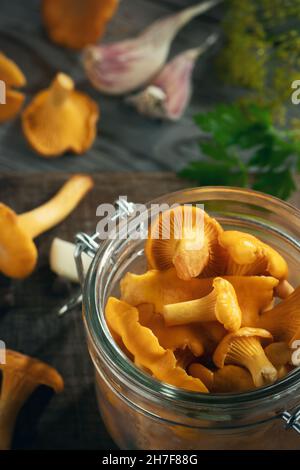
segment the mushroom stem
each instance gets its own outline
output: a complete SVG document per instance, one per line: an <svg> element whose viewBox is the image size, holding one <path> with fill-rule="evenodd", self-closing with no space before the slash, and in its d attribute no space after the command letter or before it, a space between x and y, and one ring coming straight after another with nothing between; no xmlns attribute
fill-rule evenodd
<svg viewBox="0 0 300 470"><path fill-rule="evenodd" d="M163 309L163 315L167 325L179 325L191 323L216 321L215 310L215 306L217 298L217 294L214 289L210 294L202 298L190 301L175 304L165 305Z"/></svg>
<svg viewBox="0 0 300 470"><path fill-rule="evenodd" d="M41 385L45 385L52 388L58 393L62 391L64 386L63 380L56 370L44 363L40 361L13 351L7 350L6 355L6 364L0 364L0 369L2 372L2 377L0 401L0 450L10 450L12 438L17 417L19 412L32 393Z"/></svg>
<svg viewBox="0 0 300 470"><path fill-rule="evenodd" d="M242 315L234 288L228 281L222 278L215 278L213 281L213 291L205 297L198 299L177 304L165 305L162 313L168 325L177 325L187 323L210 322L217 321L223 324L225 328L230 331L236 331L240 328L241 324Z"/></svg>
<svg viewBox="0 0 300 470"><path fill-rule="evenodd" d="M16 371L6 370L2 381L0 405L0 450L9 450L11 446L11 442L16 420L19 412L23 405L37 386L34 382L22 380Z"/></svg>
<svg viewBox="0 0 300 470"><path fill-rule="evenodd" d="M0 451L6 450L10 450L13 433L17 416L17 413L13 413L11 409L7 411L0 403Z"/></svg>
<svg viewBox="0 0 300 470"><path fill-rule="evenodd" d="M66 218L74 209L85 195L93 186L93 181L91 177L84 175L73 175L64 185L55 196L46 203L35 209L18 216L18 219L21 226L33 239L56 225Z"/></svg>
<svg viewBox="0 0 300 470"><path fill-rule="evenodd" d="M266 356L259 340L255 337L240 337L235 345L233 345L230 354L230 362L239 365L241 365L248 369L252 376L255 386L258 387L273 383L277 378L277 372L275 368L271 363Z"/></svg>
<svg viewBox="0 0 300 470"><path fill-rule="evenodd" d="M285 299L295 291L294 287L286 280L282 280L275 289L274 291L276 296L277 296L282 299Z"/></svg>
<svg viewBox="0 0 300 470"><path fill-rule="evenodd" d="M263 352L262 354L249 358L245 362L245 364L252 375L253 381L256 387L261 387L273 383L277 378L277 371L267 358Z"/></svg>
<svg viewBox="0 0 300 470"><path fill-rule="evenodd" d="M51 85L49 99L53 102L56 107L62 104L74 89L74 83L72 79L67 75L62 73L58 73Z"/></svg>

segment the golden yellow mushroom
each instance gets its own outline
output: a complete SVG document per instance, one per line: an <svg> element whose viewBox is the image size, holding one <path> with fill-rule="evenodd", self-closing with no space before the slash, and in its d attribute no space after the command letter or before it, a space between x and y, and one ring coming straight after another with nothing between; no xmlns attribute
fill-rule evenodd
<svg viewBox="0 0 300 470"><path fill-rule="evenodd" d="M200 379L205 385L208 389L210 391L212 391L214 380L214 372L209 369L203 365L199 363L193 363L189 365L188 370L189 375L196 378Z"/></svg>
<svg viewBox="0 0 300 470"><path fill-rule="evenodd" d="M281 281L275 289L275 295L280 298L283 299L285 299L295 291L294 287L285 279Z"/></svg>
<svg viewBox="0 0 300 470"><path fill-rule="evenodd" d="M149 328L142 326L139 321L139 313L137 309L126 303L110 296L108 300L105 311L106 319L110 330L116 333L121 337L124 344L133 356L136 363L152 373L157 379L172 385L189 390L207 393L208 391L204 384L198 379L190 377L182 368L177 366L177 361L175 355L171 350L165 349L160 345L156 337Z"/></svg>
<svg viewBox="0 0 300 470"><path fill-rule="evenodd" d="M235 231L224 231L219 236L219 244L228 252L229 256L228 264L226 274L231 275L235 275L246 276L253 275L268 274L279 280L288 278L288 267L286 262L278 252L252 235L243 232Z"/></svg>
<svg viewBox="0 0 300 470"><path fill-rule="evenodd" d="M149 304L143 304L138 306L139 316L139 320L142 325L150 328L153 333L157 338L160 344L163 348L175 351L179 349L183 350L187 348L197 357L203 355L204 351L204 344L203 335L200 327L197 327L186 325L170 327L166 326L163 317L159 314L155 313L153 306Z"/></svg>
<svg viewBox="0 0 300 470"><path fill-rule="evenodd" d="M144 274L139 275L131 273L127 273L121 281L120 285L121 291L121 299L130 304L136 306L144 303L153 304L156 312L162 312L163 306L170 303L174 303L198 298L208 294L212 288L212 279L200 279L196 278L189 281L185 281L178 278L175 269L171 268L170 270L164 271L152 270L148 271Z"/></svg>
<svg viewBox="0 0 300 470"><path fill-rule="evenodd" d="M245 327L234 333L231 333L225 336L214 352L213 359L214 362L217 367L221 368L229 364L242 366L249 370L252 376L255 386L258 387L270 384L276 381L277 377L277 371L265 355L261 342L272 341L272 336L268 331L257 328L249 328Z"/></svg>
<svg viewBox="0 0 300 470"><path fill-rule="evenodd" d="M277 368L284 366L288 364L292 364L293 357L292 359L293 354L296 350L291 349L287 343L282 341L280 342L276 342L272 343L265 348L265 353L268 358L273 365ZM294 358L293 365L296 366L300 365L300 354L294 354Z"/></svg>
<svg viewBox="0 0 300 470"><path fill-rule="evenodd" d="M99 116L99 110L97 104L85 94L75 90L73 80L67 75L59 73L55 78L49 89L44 90L38 93L22 114L22 125L24 134L31 147L39 154L44 157L58 157L69 151L77 154L81 154L88 150L93 143L96 136L97 127L97 123Z"/></svg>
<svg viewBox="0 0 300 470"><path fill-rule="evenodd" d="M166 271L151 270L142 275L138 275L131 273L127 273L121 281L121 298L130 304L136 306L144 303L153 304L156 312L161 314L165 305L172 304L194 300L204 297L211 293L213 289L213 278L202 279L196 278L189 281L184 281L178 278L175 269L173 268ZM242 312L242 326L256 326L261 312L265 310L270 304L274 297L274 289L278 284L278 280L272 277L258 276L226 276L225 279L231 283L236 293L239 305Z"/></svg>
<svg viewBox="0 0 300 470"><path fill-rule="evenodd" d="M0 233L0 272L9 277L16 278L24 278L30 275L34 269L37 261L38 254L33 239L62 221L72 212L86 194L93 186L93 181L90 176L80 175L75 175L67 181L56 195L46 203L37 208L25 213L18 215L6 205L0 203L0 224L1 228Z"/></svg>
<svg viewBox="0 0 300 470"><path fill-rule="evenodd" d="M273 301L274 295L274 290L277 286L279 282L278 280L270 276L229 276L225 278L234 286L240 308L242 312L242 326L247 326L254 327L258 326L261 312L270 307L270 305Z"/></svg>
<svg viewBox="0 0 300 470"><path fill-rule="evenodd" d="M190 375L200 379L206 385L210 392L215 393L239 393L248 391L255 388L252 377L246 369L235 365L227 365L222 368L215 371L212 371L201 364L197 363L194 363L189 366L188 370Z"/></svg>
<svg viewBox="0 0 300 470"><path fill-rule="evenodd" d="M145 247L145 253L148 263L150 269L166 270L174 266L179 278L185 280L189 280L200 275L203 277L209 277L218 274L222 274L223 265L224 265L223 259L225 251L220 246L218 242L218 236L223 230L216 220L210 217L202 209L192 206L177 206L177 207L164 212L159 215L150 227L149 234Z"/></svg>
<svg viewBox="0 0 300 470"><path fill-rule="evenodd" d="M49 35L52 41L60 45L76 49L80 49L87 45L97 42L105 32L105 28L107 23L115 13L119 0L82 0L78 1L70 0L43 0L42 5L42 12L43 20Z"/></svg>
<svg viewBox="0 0 300 470"><path fill-rule="evenodd" d="M259 326L266 329L272 333L276 341L283 341L290 344L294 341L300 338L300 285L295 291L284 300L272 309L265 312L260 316Z"/></svg>
<svg viewBox="0 0 300 470"><path fill-rule="evenodd" d="M5 104L0 104L0 124L15 117L20 111L25 100L25 95L13 88L23 88L26 84L26 79L23 73L17 65L10 59L0 52L0 80L4 81L5 87Z"/></svg>
<svg viewBox="0 0 300 470"><path fill-rule="evenodd" d="M2 374L0 401L0 450L9 450L16 420L19 412L29 397L41 384L51 388L57 393L62 392L64 387L63 379L57 371L48 365L38 360L11 350L6 350L6 364L0 364L0 370Z"/></svg>
<svg viewBox="0 0 300 470"><path fill-rule="evenodd" d="M167 325L179 325L193 323L218 321L225 326L223 327L230 331L237 331L241 325L242 314L240 309L235 291L231 283L224 279L216 277L213 281L213 291L206 296L195 300L173 304L165 305L162 312Z"/></svg>

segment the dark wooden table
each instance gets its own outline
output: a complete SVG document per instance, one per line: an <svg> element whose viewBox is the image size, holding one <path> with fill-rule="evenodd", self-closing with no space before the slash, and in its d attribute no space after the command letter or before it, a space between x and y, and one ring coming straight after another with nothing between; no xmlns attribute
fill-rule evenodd
<svg viewBox="0 0 300 470"><path fill-rule="evenodd" d="M197 140L199 133L192 120L192 116L197 112L206 108L214 102L226 100L227 91L218 81L213 72L213 58L217 48L212 49L199 59L194 76L194 91L192 103L180 123L165 123L149 120L138 115L135 111L124 104L123 99L104 96L95 91L85 80L80 61L80 54L56 46L49 41L42 27L39 8L41 0L0 0L0 48L18 63L24 72L28 81L27 92L28 100L42 88L47 87L57 71L63 71L71 75L78 84L79 89L83 90L92 96L100 105L101 115L96 142L92 149L80 157L67 155L60 159L48 160L38 157L27 145L21 132L19 119L0 126L0 170L27 171L101 171L136 170L140 171L175 170L180 168L189 160L198 158L199 154ZM157 18L177 11L182 8L195 4L197 0L122 0L118 13L110 25L105 41L112 41L134 35ZM218 29L219 17L223 15L221 9L215 8L206 14L195 19L179 33L172 47L171 56L186 49L200 45L205 37Z"/></svg>

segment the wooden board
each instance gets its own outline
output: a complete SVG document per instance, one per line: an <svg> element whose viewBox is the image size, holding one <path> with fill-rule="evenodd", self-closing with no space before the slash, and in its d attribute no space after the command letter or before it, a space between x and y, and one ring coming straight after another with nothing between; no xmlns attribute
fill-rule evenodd
<svg viewBox="0 0 300 470"><path fill-rule="evenodd" d="M176 170L184 166L186 162L199 156L197 141L200 132L193 123L192 116L214 102L226 100L226 92L212 73L215 48L200 59L196 67L193 100L185 116L180 123L164 123L149 120L140 116L125 104L122 98L107 97L98 93L85 81L79 54L56 46L49 41L42 26L40 14L40 0L1 0L0 25L0 48L18 63L26 75L28 82L26 90L28 102L37 91L47 86L57 71L63 71L71 75L76 81L79 88L92 96L100 105L101 115L96 142L92 149L82 156L76 157L67 155L63 158L46 160L39 157L27 146L21 131L19 119L0 126L0 170L37 171L104 171L133 170L141 171ZM113 41L133 36L157 18L177 11L182 8L195 4L196 0L123 0L116 16L111 23L105 41ZM203 39L218 28L218 9L214 9L206 14L195 19L179 33L172 47L171 56L186 49L200 45Z"/></svg>

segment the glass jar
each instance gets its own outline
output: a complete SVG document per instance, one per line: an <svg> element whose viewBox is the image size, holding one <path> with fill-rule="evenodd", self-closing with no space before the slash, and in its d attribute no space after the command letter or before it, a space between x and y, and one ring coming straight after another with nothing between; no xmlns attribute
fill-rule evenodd
<svg viewBox="0 0 300 470"><path fill-rule="evenodd" d="M84 250L94 258L83 284L83 315L89 351L95 368L96 393L102 418L113 439L121 449L188 449L192 450L209 449L300 449L300 425L298 421L300 413L300 370L295 370L278 382L269 386L240 394L204 394L186 391L158 381L135 366L118 347L114 341L105 322L104 311L108 296L119 296L119 282L126 272L142 273L147 269L143 251L144 241L130 238L107 240L98 245L94 238L79 233L77 250L75 255L81 278L83 277L81 259L81 254ZM217 187L208 187L185 190L170 194L151 202L162 204L203 204L206 211L220 222L225 229L235 229L252 233L278 250L286 259L290 268L290 282L296 286L300 284L299 266L300 262L300 211L290 205L270 196L249 190ZM116 215L121 226L123 213L130 214L135 205L122 203ZM135 227L141 222L131 215L128 223ZM150 218L150 202L147 207Z"/></svg>

